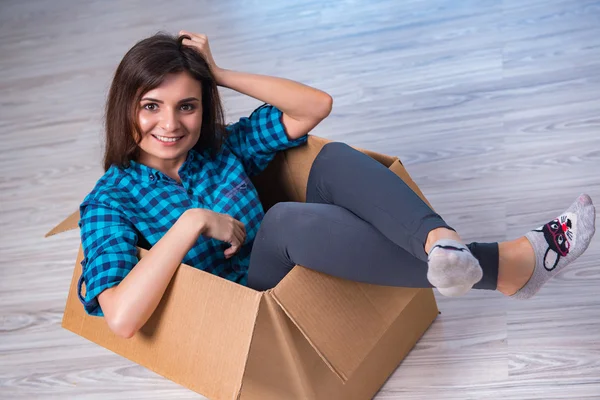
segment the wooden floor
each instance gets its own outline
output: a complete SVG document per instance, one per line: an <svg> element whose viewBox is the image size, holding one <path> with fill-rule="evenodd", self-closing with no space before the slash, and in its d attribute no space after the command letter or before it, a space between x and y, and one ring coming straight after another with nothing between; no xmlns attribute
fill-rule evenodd
<svg viewBox="0 0 600 400"><path fill-rule="evenodd" d="M59 327L79 239L77 231L43 240L44 233L75 209L100 176L103 104L111 77L122 56L137 41L162 29L174 33L184 29L208 34L216 62L222 67L294 79L326 91L334 97L334 112L312 133L401 158L432 204L468 241L496 241L514 238L558 215L583 191L600 204L600 1L570 0L518 0L230 1L81 1L1 0L0 5L0 220L0 399L198 399L202 397ZM586 253L527 302L511 300L496 292L474 291L461 298L445 298L435 291L442 314L381 390L375 399L600 399L600 241L597 235ZM223 88L228 121L235 121L261 103Z"/></svg>

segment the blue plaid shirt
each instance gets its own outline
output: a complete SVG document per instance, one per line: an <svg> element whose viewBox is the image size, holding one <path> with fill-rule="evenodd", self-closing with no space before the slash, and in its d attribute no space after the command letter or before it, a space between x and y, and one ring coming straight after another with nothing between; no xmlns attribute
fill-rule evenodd
<svg viewBox="0 0 600 400"><path fill-rule="evenodd" d="M223 253L231 245L215 239L201 236L183 259L184 263L243 285L247 284L247 271L253 242L264 215L264 211L255 188L249 178L263 171L278 151L297 146L307 141L307 135L293 141L288 138L281 120L282 112L273 106L264 104L250 115L227 127L228 136L215 160L192 149L178 172L181 180L181 184L157 170L131 160L130 168L122 169L114 165L107 170L81 204L79 225L84 257L82 264L83 272L78 285L79 297L89 315L104 316L96 297L104 290L118 284L138 262L136 246L149 248L159 241L186 209L205 208L221 213L226 213L239 220L245 225L246 239L239 252L227 260ZM81 284L85 282L86 296L81 295Z"/></svg>

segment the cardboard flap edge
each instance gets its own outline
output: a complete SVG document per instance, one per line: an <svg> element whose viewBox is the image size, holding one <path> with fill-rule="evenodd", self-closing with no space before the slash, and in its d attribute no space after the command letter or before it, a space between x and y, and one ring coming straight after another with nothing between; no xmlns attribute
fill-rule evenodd
<svg viewBox="0 0 600 400"><path fill-rule="evenodd" d="M282 301L276 296L275 292L272 289L268 291L268 295L270 295L284 312L305 338L311 346L332 372L340 379L342 383L347 383L348 378L343 372L338 370L328 359L313 341L307 333L303 328L301 324L298 322L284 305Z"/></svg>
<svg viewBox="0 0 600 400"><path fill-rule="evenodd" d="M255 335L258 316L258 314L260 311L260 306L262 298L266 293L268 291L257 292L256 300L257 304L253 318L254 322L250 336L249 334L248 350L246 353L244 361L244 365L241 371L240 377L236 387L234 399L239 400L241 396L244 379L246 372L250 355L250 347Z"/></svg>
<svg viewBox="0 0 600 400"><path fill-rule="evenodd" d="M80 217L79 210L77 210L53 228L48 232L46 233L44 237L52 236L60 233L79 228L78 221L79 223Z"/></svg>

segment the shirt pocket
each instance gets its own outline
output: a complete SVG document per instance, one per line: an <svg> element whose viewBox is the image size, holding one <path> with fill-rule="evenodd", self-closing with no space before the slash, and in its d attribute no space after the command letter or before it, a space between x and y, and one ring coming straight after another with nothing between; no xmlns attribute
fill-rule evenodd
<svg viewBox="0 0 600 400"><path fill-rule="evenodd" d="M251 184L249 177L245 176L241 181L234 184L234 187L225 192L224 196L228 199L235 201L237 201L242 198L249 189L249 187Z"/></svg>

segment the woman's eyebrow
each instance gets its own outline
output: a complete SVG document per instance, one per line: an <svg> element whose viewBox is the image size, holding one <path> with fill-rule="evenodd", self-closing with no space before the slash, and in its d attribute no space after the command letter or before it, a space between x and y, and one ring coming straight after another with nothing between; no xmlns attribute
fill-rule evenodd
<svg viewBox="0 0 600 400"><path fill-rule="evenodd" d="M193 97L189 97L181 100L178 102L181 103L195 101L201 101L197 98ZM152 101L154 102L163 104L163 101L157 99L145 97L146 98L142 98L141 101L147 100L148 101Z"/></svg>

